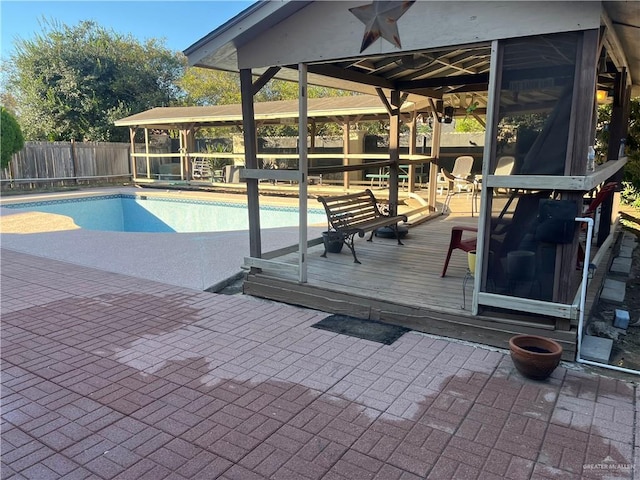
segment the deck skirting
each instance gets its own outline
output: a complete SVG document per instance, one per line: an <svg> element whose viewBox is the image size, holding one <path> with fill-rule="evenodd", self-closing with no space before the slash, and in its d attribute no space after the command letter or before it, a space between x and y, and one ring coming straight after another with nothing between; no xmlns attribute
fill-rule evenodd
<svg viewBox="0 0 640 480"><path fill-rule="evenodd" d="M534 321L491 318L471 315L469 311L461 310L460 314L421 307L410 306L383 300L330 290L273 277L265 274L248 274L243 286L245 294L308 308L324 311L328 313L345 315L403 326L416 331L477 343L507 350L509 338L518 334L544 335L557 341L563 346L563 360L575 361L576 330L555 330L552 324L547 325Z"/></svg>

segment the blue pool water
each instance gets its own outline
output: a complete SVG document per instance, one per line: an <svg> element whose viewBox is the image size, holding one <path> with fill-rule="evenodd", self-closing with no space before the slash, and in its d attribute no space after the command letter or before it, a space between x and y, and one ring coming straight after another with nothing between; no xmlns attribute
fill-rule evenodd
<svg viewBox="0 0 640 480"><path fill-rule="evenodd" d="M117 194L75 199L66 199L5 205L4 207L24 211L34 211L64 215L72 218L79 227L89 230L137 232L216 232L248 229L248 217L246 204L152 197L133 195ZM290 207L261 207L260 214L261 228L273 228L299 225L298 209ZM308 225L326 222L325 212L316 208L308 211Z"/></svg>

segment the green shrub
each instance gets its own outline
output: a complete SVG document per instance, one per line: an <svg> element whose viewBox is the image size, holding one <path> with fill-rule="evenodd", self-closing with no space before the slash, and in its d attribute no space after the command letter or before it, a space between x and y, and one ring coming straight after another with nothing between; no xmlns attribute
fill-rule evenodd
<svg viewBox="0 0 640 480"><path fill-rule="evenodd" d="M0 107L0 136L1 140L0 151L0 167L5 168L9 165L12 155L20 151L24 145L24 139L19 124L11 113L4 107Z"/></svg>

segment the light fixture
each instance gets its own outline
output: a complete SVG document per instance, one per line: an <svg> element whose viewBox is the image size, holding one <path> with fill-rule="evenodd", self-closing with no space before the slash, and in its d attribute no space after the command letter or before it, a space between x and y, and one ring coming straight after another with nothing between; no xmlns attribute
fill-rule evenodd
<svg viewBox="0 0 640 480"><path fill-rule="evenodd" d="M598 89L596 92L596 99L598 104L603 104L607 102L608 96L608 91Z"/></svg>
<svg viewBox="0 0 640 480"><path fill-rule="evenodd" d="M444 123L448 124L452 123L454 113L454 109L452 106L448 106L444 108L443 121Z"/></svg>

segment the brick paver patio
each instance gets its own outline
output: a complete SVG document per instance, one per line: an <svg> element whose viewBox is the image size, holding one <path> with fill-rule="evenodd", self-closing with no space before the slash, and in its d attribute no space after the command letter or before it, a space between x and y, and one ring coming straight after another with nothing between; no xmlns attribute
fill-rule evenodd
<svg viewBox="0 0 640 480"><path fill-rule="evenodd" d="M2 478L129 479L428 479L633 478L634 457L637 463L640 437L636 422L640 394L632 383L574 368L558 368L547 382L526 381L515 371L506 353L409 332L391 346L339 335L310 327L328 314L247 297L210 294L2 250Z"/></svg>

